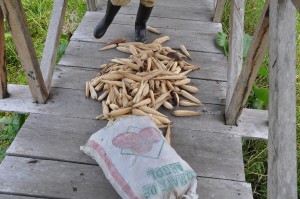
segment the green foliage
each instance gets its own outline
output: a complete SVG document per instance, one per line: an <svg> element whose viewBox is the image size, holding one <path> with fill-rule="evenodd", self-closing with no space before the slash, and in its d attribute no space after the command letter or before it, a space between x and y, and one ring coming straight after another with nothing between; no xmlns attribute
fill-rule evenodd
<svg viewBox="0 0 300 199"><path fill-rule="evenodd" d="M252 93L251 100L252 104L251 108L258 109L262 109L268 105L269 88L261 88L255 84L252 89ZM229 46L229 37L226 33L222 32L218 32L216 40L217 44L224 49L224 53L228 58ZM245 60L250 46L252 41L252 36L246 34L244 35L243 48L243 60ZM264 76L264 77L268 77L268 73L267 69L263 66L261 66L259 70L258 74Z"/></svg>
<svg viewBox="0 0 300 199"><path fill-rule="evenodd" d="M243 47L243 59L245 60L250 46L252 41L252 36L251 36L248 34L244 34Z"/></svg>
<svg viewBox="0 0 300 199"><path fill-rule="evenodd" d="M267 158L268 152L267 147L267 143L266 141L258 140L243 140L243 150L245 169L245 173L247 180L248 181L252 182L252 187L253 193L255 198L259 199L263 198L267 198L267 189L266 191L267 183Z"/></svg>
<svg viewBox="0 0 300 199"><path fill-rule="evenodd" d="M22 0L23 5L34 46L36 54L39 60L42 58L43 51L45 43L53 5L54 0ZM86 10L86 0L68 0L68 5L63 32L59 46L57 63L60 59L69 43L70 37L77 27ZM0 163L4 155L6 150L14 138L24 122L26 118L26 115L13 114L7 113L6 114L0 113ZM6 27L5 39L6 41L6 56L8 79L9 84L28 84L20 62L8 27Z"/></svg>
<svg viewBox="0 0 300 199"><path fill-rule="evenodd" d="M218 32L216 40L217 44L221 47L222 47L226 56L227 58L228 56L229 46L228 35L226 33L222 32Z"/></svg>
<svg viewBox="0 0 300 199"><path fill-rule="evenodd" d="M1 162L5 155L5 152L8 147L13 140L24 123L27 117L27 115L21 114L13 114L0 118L0 126L2 130L1 129L0 140L0 162Z"/></svg>

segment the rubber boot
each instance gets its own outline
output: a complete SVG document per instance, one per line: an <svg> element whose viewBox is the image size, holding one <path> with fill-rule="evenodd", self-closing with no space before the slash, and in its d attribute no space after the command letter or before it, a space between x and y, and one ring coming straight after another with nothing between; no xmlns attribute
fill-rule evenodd
<svg viewBox="0 0 300 199"><path fill-rule="evenodd" d="M104 17L97 25L94 30L94 37L98 39L104 36L105 33L112 22L114 18L118 12L121 7L122 6L115 6L110 2L112 1L108 0L107 6L106 13Z"/></svg>
<svg viewBox="0 0 300 199"><path fill-rule="evenodd" d="M138 42L145 42L146 38L146 24L150 16L153 7L147 7L143 5L140 3L136 19L135 26L135 41Z"/></svg>

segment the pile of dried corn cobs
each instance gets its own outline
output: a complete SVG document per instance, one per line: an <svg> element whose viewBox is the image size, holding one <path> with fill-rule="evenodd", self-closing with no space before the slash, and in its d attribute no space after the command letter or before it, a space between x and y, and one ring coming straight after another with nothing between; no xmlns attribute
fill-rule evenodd
<svg viewBox="0 0 300 199"><path fill-rule="evenodd" d="M188 85L192 80L186 77L189 72L200 68L190 64L183 60L183 58L192 58L184 46L182 44L180 47L184 54L178 52L169 47L161 45L170 38L167 36L156 39L151 43L147 44L136 42L132 42L124 43L125 39L118 39L99 50L105 50L115 48L120 51L131 54L128 58L114 58L109 63L100 66L100 73L93 79L89 82L86 82L86 96L102 102L103 112L96 119L105 119L111 122L118 118L130 115L134 115L143 116L148 114L152 114L154 120L159 128L170 127L171 122L168 117L157 110L162 106L168 109L173 110L175 106L198 106L202 104L198 99L190 93L198 93L198 88ZM180 110L176 108L172 115L179 116L195 116L201 113L188 110Z"/></svg>

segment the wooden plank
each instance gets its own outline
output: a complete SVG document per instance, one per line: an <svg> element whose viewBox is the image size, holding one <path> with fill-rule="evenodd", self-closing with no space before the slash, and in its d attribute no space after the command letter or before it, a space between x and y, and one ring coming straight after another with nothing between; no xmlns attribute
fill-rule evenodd
<svg viewBox="0 0 300 199"><path fill-rule="evenodd" d="M0 192L4 191L14 193L25 193L29 195L32 194L50 197L65 198L80 198L91 199L98 198L100 194L102 198L120 198L106 179L99 166L69 163L46 160L39 160L35 163L31 163L34 159L23 158L19 157L13 157L7 156L0 167L0 172L4 174L0 176ZM249 183L207 178L198 177L198 191L200 199L215 198L230 199L235 198L252 199L251 186ZM48 175L44 175L46 171Z"/></svg>
<svg viewBox="0 0 300 199"><path fill-rule="evenodd" d="M215 41L216 35L212 34L200 34L196 31L184 30L177 30L165 28L162 35L159 36L154 34L147 34L147 41L150 42L159 37L166 35L170 36L170 41L166 42L166 46L167 45L173 48L177 48L178 49L181 44L184 44L188 50L193 51L208 52L219 53L223 54L222 50L216 45ZM122 37L127 38L127 41L134 41L134 27L130 25L124 25L112 24L109 28L104 36L99 40L94 38L93 34L93 30L95 26L95 22L88 22L84 23L81 23L78 28L74 33L71 39L73 41L95 42L99 42L105 44L112 40Z"/></svg>
<svg viewBox="0 0 300 199"><path fill-rule="evenodd" d="M98 71L88 70L84 70L76 68L65 67L61 67L55 70L58 72L54 77L55 81L53 84L54 87L63 88L79 89L84 90L85 88L85 81L89 81L97 75ZM200 90L200 92L194 95L204 103L221 105L225 105L226 84L225 82L213 81L209 81L203 80L193 79L190 85L198 87Z"/></svg>
<svg viewBox="0 0 300 199"><path fill-rule="evenodd" d="M0 2L1 6L4 11L4 15L7 16L7 20L10 27L12 33L12 37L14 42L24 70L26 75L27 80L32 94L33 101L35 102L44 103L48 97L48 93L45 84L40 68L35 52L32 40L30 34L23 7L21 1L17 0L4 0Z"/></svg>
<svg viewBox="0 0 300 199"><path fill-rule="evenodd" d="M268 115L267 111L263 111L248 109L244 109L244 112L241 116L238 126L225 125L224 116L224 107L220 107L219 112L215 112L217 111L211 108L214 108L207 105L205 107L193 108L184 108L195 111L199 111L206 114L197 117L185 118L177 117L173 117L169 111L162 110L161 112L166 115L170 117L173 122L173 127L176 128L182 129L182 131L187 130L203 131L208 132L225 134L238 135L246 138L255 139L268 139Z"/></svg>
<svg viewBox="0 0 300 199"><path fill-rule="evenodd" d="M293 3L296 8L297 8L298 12L300 12L300 0L292 0Z"/></svg>
<svg viewBox="0 0 300 199"><path fill-rule="evenodd" d="M147 25L160 29L163 33L165 28L171 29L182 30L189 30L196 31L199 33L209 34L211 33L216 34L221 31L222 31L222 25L219 23L206 22L194 20L172 19L174 18L163 19L159 17L153 16L151 16L148 21ZM130 25L134 26L135 22L136 14L133 15L129 14L124 14L118 13L113 21L112 24ZM92 26L95 26L104 15L106 13L102 12L86 12L86 13L81 22L82 23L84 23L89 22L89 23L93 22ZM151 34L150 32L147 33Z"/></svg>
<svg viewBox="0 0 300 199"><path fill-rule="evenodd" d="M295 8L290 0L272 0L270 4L270 42L270 59L269 72L270 82L269 113L270 117L269 124L268 162L268 198L273 198L275 199L284 198L297 199L297 161L296 128L296 74L295 70L296 50L296 34L295 30L296 22Z"/></svg>
<svg viewBox="0 0 300 199"><path fill-rule="evenodd" d="M36 197L26 196L12 195L0 194L0 198L3 199L42 199L40 197Z"/></svg>
<svg viewBox="0 0 300 199"><path fill-rule="evenodd" d="M47 104L44 105L40 104L32 104L29 91L27 86L20 86L8 85L11 91L11 96L9 100L3 99L0 104L0 110L10 112L33 113L56 115L93 119L101 112L101 105L99 102L89 99L85 99L85 90L74 90L70 89L54 88L52 92L53 96L49 99ZM268 130L267 127L267 123L268 119L266 111L251 110L250 113L243 113L238 127L225 125L224 116L224 106L207 104L203 107L196 109L204 113L198 117L182 118L172 117L168 110L165 114L169 114L174 122L174 127L183 129L186 128L192 130L199 130L220 133L227 133L239 135L243 137L267 139ZM164 109L160 110L164 112Z"/></svg>
<svg viewBox="0 0 300 199"><path fill-rule="evenodd" d="M225 5L226 4L226 0L215 0L217 1L214 15L213 22L216 23L220 23L222 19L223 14Z"/></svg>
<svg viewBox="0 0 300 199"><path fill-rule="evenodd" d="M231 125L236 125L238 119L241 114L243 109L246 104L259 70L265 56L266 51L268 47L269 31L269 8L270 0L266 0L265 6L264 7L258 24L256 28L255 33L248 51L246 59L243 66L242 70L234 87L233 95L230 101L229 106L226 110L225 119L226 117L226 124Z"/></svg>
<svg viewBox="0 0 300 199"><path fill-rule="evenodd" d="M104 45L100 43L80 42L75 41L71 41L62 58L59 63L61 65L68 66L72 66L90 69L98 69L101 64L108 63L110 59L117 57L128 57L130 54L123 53L118 51L114 49L99 52L98 50ZM225 56L221 54L209 53L196 52L192 51L190 53L194 60L186 60L190 63L197 66L200 66L201 69L188 74L188 77L200 79L223 81L227 81L227 61Z"/></svg>
<svg viewBox="0 0 300 199"><path fill-rule="evenodd" d="M151 16L154 16L164 18L171 18L178 19L193 20L208 21L212 21L214 9L215 8L214 1L215 0L205 0L201 1L193 0L186 0L182 1L178 0L166 0L164 1L157 1L151 14ZM136 15L138 6L139 4L139 0L132 0L132 1L129 5L125 6L121 9L120 9L119 13L126 14L132 14ZM176 14L179 10L186 11L184 14Z"/></svg>
<svg viewBox="0 0 300 199"><path fill-rule="evenodd" d="M55 0L54 2L53 9L49 26L47 36L43 53L43 56L41 62L41 69L45 82L48 92L50 91L51 84L53 73L56 63L58 48L63 27L66 9L67 7L67 0Z"/></svg>
<svg viewBox="0 0 300 199"><path fill-rule="evenodd" d="M88 164L96 164L95 162L79 150L79 146L84 145L91 135L106 125L106 121L100 121L84 119L53 116L36 114L31 114L22 128L17 137L7 152L9 155L20 156L24 156L34 158L50 159ZM214 133L210 133L199 131L191 131L172 128L172 145L179 155L189 163L199 176L241 181L245 181L243 162L241 140L239 136L227 135L222 135Z"/></svg>
<svg viewBox="0 0 300 199"><path fill-rule="evenodd" d="M7 84L7 75L6 66L5 49L5 37L4 22L4 18L2 9L0 9L0 99L8 97Z"/></svg>
<svg viewBox="0 0 300 199"><path fill-rule="evenodd" d="M30 98L30 94L27 86L19 85L9 85L10 92L11 96L9 99L5 99L1 100L0 106L0 110L10 112L10 111L17 112L32 113L36 113L56 115L60 115L72 117L87 118L94 119L102 111L101 104L97 101L90 99L85 98L85 90L76 90L72 89L56 88L52 90L49 98L46 104L35 104L31 102ZM221 96L224 96L224 85L211 81L209 84L207 81L195 80L195 86L203 85L202 93L195 96L204 102L209 101L217 103L224 103L224 98ZM214 106L209 104L206 105L207 109L211 109L212 113L219 112L219 106ZM215 90L219 89L219 91ZM214 95L215 97L211 96Z"/></svg>
<svg viewBox="0 0 300 199"><path fill-rule="evenodd" d="M242 68L243 60L243 49L244 27L244 22L245 4L245 0L232 0L231 5L230 24L229 43L228 69L227 78L228 82L227 86L226 105L226 110L228 109L233 93L235 86Z"/></svg>

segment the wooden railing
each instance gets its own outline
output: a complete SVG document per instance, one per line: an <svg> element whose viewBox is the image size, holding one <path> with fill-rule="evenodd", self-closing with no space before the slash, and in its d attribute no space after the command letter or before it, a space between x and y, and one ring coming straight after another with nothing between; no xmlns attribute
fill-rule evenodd
<svg viewBox="0 0 300 199"><path fill-rule="evenodd" d="M29 86L34 102L43 103L45 102L50 92L52 76L56 61L58 46L62 31L62 27L64 20L67 4L67 0L55 0L47 37L42 60L40 65L38 61L30 34L23 7L20 0L0 0L1 11L0 12L0 70L1 73L0 78L1 82L0 91L0 98L8 97L7 84L5 62L5 48L4 25L4 19L3 15L5 16L12 34L12 37L28 82Z"/></svg>
<svg viewBox="0 0 300 199"><path fill-rule="evenodd" d="M248 98L268 46L270 55L269 62L269 85L270 89L269 100L269 128L268 151L268 198L272 199L274 198L279 199L284 198L297 199L297 160L296 155L297 151L296 144L296 74L295 70L296 50L296 15L295 6L300 12L300 0L266 0L264 7L245 61L243 62L243 36L245 0L231 0L230 27L230 36L228 79L226 110L225 112L226 124L231 125L236 125ZM218 0L214 17L214 22L220 22L221 20L226 0Z"/></svg>

